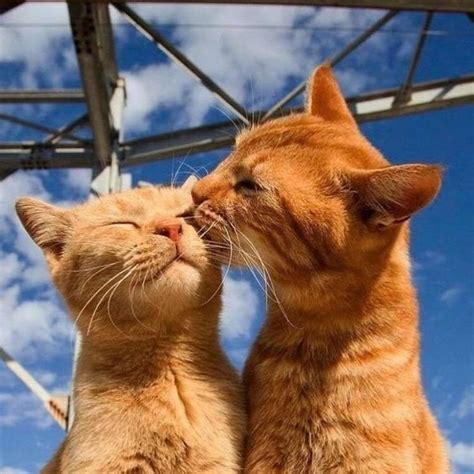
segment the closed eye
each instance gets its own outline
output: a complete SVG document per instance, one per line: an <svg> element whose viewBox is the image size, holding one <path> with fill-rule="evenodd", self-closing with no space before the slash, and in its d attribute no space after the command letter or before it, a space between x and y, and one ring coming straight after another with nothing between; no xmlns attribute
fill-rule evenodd
<svg viewBox="0 0 474 474"><path fill-rule="evenodd" d="M132 221L114 221L104 225L130 225L136 227L134 228L139 228L139 225L136 223Z"/></svg>
<svg viewBox="0 0 474 474"><path fill-rule="evenodd" d="M246 179L247 180L242 180L236 183L235 188L236 192L238 192L245 195L252 195L258 192L263 190L263 189L259 184L252 180Z"/></svg>

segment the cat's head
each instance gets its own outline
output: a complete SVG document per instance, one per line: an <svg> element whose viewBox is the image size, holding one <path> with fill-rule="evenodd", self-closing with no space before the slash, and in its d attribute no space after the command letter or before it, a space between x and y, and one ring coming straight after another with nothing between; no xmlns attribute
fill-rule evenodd
<svg viewBox="0 0 474 474"><path fill-rule="evenodd" d="M192 213L191 187L195 180L188 180L182 188L160 187L147 187L104 196L70 209L59 208L31 198L20 198L16 205L17 214L30 236L44 252L53 280L77 319L78 327L85 333L109 327L106 321L110 312L112 320L109 324L115 324L126 333L142 326L157 329L165 318L172 318L206 302L220 286L220 271L209 260L205 246L187 217Z"/></svg>
<svg viewBox="0 0 474 474"><path fill-rule="evenodd" d="M330 67L322 66L315 71L308 85L308 98L305 112L273 120L246 130L238 136L233 153L209 175L197 183L193 189L194 202L198 205L197 214L202 224L218 222L209 233L215 240L229 240L244 249L240 259L250 264L258 264L257 251L268 266L274 269L274 276L291 279L299 272L367 266L396 242L405 221L431 201L437 193L441 182L440 167L421 164L391 166L382 156L361 134L341 93ZM239 263L239 253L234 248L235 263Z"/></svg>

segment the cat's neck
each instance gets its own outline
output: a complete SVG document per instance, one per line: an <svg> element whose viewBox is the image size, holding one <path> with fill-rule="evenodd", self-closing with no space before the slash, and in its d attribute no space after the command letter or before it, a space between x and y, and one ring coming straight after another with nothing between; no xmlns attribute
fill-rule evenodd
<svg viewBox="0 0 474 474"><path fill-rule="evenodd" d="M96 326L94 334L83 334L77 365L75 387L90 386L99 391L116 390L135 390L156 384L169 372L170 368L174 366L199 368L199 364L216 354L220 354L218 339L217 310L203 307L177 315L176 318L180 318L181 324L163 325L154 331L134 326L136 330L125 332L118 327L106 327L107 337L101 337L101 328ZM107 315L102 315L101 321L109 320Z"/></svg>
<svg viewBox="0 0 474 474"><path fill-rule="evenodd" d="M274 284L278 298L270 298L268 306L267 327L276 333L288 334L292 333L302 338L313 338L330 341L332 337L339 339L346 337L355 337L359 334L364 334L364 327L379 327L382 332L394 331L402 325L408 326L412 329L417 327L417 308L416 295L411 280L409 260L405 251L392 253L381 266L377 267L328 272L321 274L307 275L304 281L280 282L275 277Z"/></svg>

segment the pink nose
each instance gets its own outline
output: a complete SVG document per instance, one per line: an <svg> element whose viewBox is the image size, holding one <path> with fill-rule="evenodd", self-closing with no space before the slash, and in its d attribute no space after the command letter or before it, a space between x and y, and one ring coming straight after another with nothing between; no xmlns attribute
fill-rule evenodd
<svg viewBox="0 0 474 474"><path fill-rule="evenodd" d="M163 222L157 223L154 233L160 235L167 237L173 241L177 242L182 234L182 226L180 222L172 221Z"/></svg>

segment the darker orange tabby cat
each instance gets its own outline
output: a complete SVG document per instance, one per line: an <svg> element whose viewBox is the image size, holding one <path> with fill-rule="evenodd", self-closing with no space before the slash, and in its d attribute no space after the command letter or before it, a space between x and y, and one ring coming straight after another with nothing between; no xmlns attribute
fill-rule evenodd
<svg viewBox="0 0 474 474"><path fill-rule="evenodd" d="M222 241L230 238L241 251L234 250L235 262L247 259L265 266L275 289L269 296L267 318L246 365L245 378L250 410L250 428L246 468L247 473L422 473L426 474L447 473L448 465L442 438L424 396L420 378L419 357L418 311L415 291L411 282L408 249L408 219L432 200L440 188L441 174L439 167L419 164L391 166L361 134L346 105L329 67L323 66L316 71L309 85L307 112L271 121L244 132L238 138L234 152L211 174L194 186L193 193L202 225L217 222L209 234Z"/></svg>
<svg viewBox="0 0 474 474"><path fill-rule="evenodd" d="M236 473L241 471L245 426L243 394L238 378L219 345L218 334L221 277L219 268L210 262L204 243L183 217L192 204L189 184L182 189L149 187L102 197L69 210L59 209L28 197L17 201L18 214L28 232L45 253L53 280L66 302L82 336L82 348L77 365L74 394L75 416L73 426L57 454L44 469L43 473L92 474L127 473L131 474L160 473Z"/></svg>

